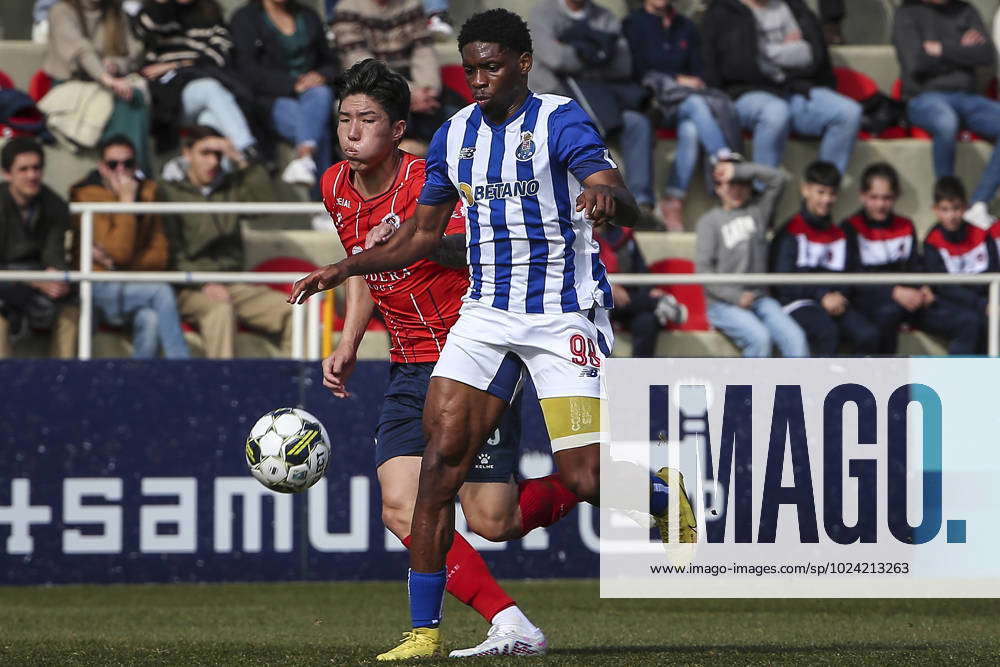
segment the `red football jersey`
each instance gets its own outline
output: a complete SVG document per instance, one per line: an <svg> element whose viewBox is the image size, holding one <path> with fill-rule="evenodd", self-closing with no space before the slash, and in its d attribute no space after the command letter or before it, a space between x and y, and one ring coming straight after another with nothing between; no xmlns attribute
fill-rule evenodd
<svg viewBox="0 0 1000 667"><path fill-rule="evenodd" d="M391 342L390 356L392 361L405 363L436 362L444 345L447 333L457 319L462 297L468 288L468 270L450 269L423 258L403 270L365 275L369 289L389 331ZM324 203L333 220L348 255L362 253L367 232L383 221L394 219L405 225L414 216L418 198L424 183L424 160L403 151L403 157L394 183L385 193L365 200L353 186L350 167L346 161L335 164L324 173L320 184ZM457 206L445 233L465 233L465 217Z"/></svg>

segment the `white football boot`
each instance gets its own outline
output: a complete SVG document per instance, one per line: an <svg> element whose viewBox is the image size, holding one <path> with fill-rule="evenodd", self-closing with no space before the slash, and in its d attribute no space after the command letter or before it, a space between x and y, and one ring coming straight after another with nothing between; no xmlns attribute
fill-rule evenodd
<svg viewBox="0 0 1000 667"><path fill-rule="evenodd" d="M456 658L505 655L514 656L541 656L547 653L548 645L544 635L539 628L528 632L517 625L492 625L488 631L486 639L480 644L472 648L452 651L449 657Z"/></svg>

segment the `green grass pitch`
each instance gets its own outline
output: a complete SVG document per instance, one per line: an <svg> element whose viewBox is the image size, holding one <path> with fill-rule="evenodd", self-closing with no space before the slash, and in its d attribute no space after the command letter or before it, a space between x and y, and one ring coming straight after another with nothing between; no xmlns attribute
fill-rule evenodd
<svg viewBox="0 0 1000 667"><path fill-rule="evenodd" d="M290 583L205 585L139 585L0 588L0 665L236 664L345 665L372 663L375 654L393 646L408 623L405 586L400 583ZM692 665L801 664L995 664L1000 653L999 600L600 600L595 580L505 582L509 591L547 634L553 650L548 657L530 664L579 665L687 664ZM470 646L482 640L487 626L474 612L449 599L445 617L446 649ZM497 663L503 658L477 660L476 664Z"/></svg>

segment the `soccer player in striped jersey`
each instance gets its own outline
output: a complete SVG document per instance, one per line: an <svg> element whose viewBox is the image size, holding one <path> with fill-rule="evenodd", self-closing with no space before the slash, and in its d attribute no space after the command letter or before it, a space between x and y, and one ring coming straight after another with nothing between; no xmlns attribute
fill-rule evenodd
<svg viewBox="0 0 1000 667"><path fill-rule="evenodd" d="M391 342L390 378L376 431L374 454L381 491L383 521L405 546L410 544L410 522L425 443L422 426L423 404L433 369L457 316L469 282L465 248L465 219L460 206L450 217L443 237L431 255L402 269L352 277L346 283L347 303L343 333L336 350L323 363L324 384L338 397L345 397L358 348L375 307L387 325ZM338 139L347 159L329 168L320 180L323 200L348 255L360 254L376 237L383 238L412 218L424 180L425 160L397 149L405 130L409 91L406 80L379 61L365 60L346 71L340 90ZM562 485L558 474L516 483L513 479L520 428L518 410L511 408L481 448L459 494L470 529L495 542L519 538L537 527L550 525L569 512L579 500ZM545 654L547 640L494 580L481 556L460 534L456 533L446 559L448 592L480 613L492 626L485 642L474 648L456 652L463 657L491 652L525 655Z"/></svg>
<svg viewBox="0 0 1000 667"><path fill-rule="evenodd" d="M425 430L429 438L423 458L411 529L409 593L413 629L398 647L377 657L382 661L437 655L441 649L439 627L446 576L445 560L454 532L454 499L484 439L494 430L507 406L504 397L525 368L536 386L557 466L566 485L579 497L595 504L598 499L602 433L600 420L601 368L613 342L607 310L613 306L610 286L593 237L593 226L612 222L631 227L639 212L604 144L589 118L576 103L565 97L532 94L526 85L532 64L531 38L524 20L508 10L495 9L472 16L463 27L458 40L465 73L475 101L440 127L429 148L424 186L412 225L404 225L383 244L313 272L295 284L289 302L302 302L316 292L334 287L349 277L397 269L433 253L459 200L465 205L470 283L459 317L452 328L430 381L424 411ZM665 541L668 493L679 510L681 542L696 542L694 516L680 479L664 469L650 477L650 505ZM678 482L668 490L668 478Z"/></svg>

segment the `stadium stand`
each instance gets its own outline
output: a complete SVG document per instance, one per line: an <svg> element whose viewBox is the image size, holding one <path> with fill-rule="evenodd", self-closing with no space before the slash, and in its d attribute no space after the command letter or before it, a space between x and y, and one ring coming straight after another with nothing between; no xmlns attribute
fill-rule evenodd
<svg viewBox="0 0 1000 667"><path fill-rule="evenodd" d="M847 0L847 14L842 28L848 45L831 47L833 63L840 70L842 92L869 90L872 81L880 92L890 95L899 76L899 66L889 39L893 11L901 0ZM922 236L932 223L930 211L933 176L930 141L909 131L905 137L883 134L881 138L864 137L858 143L834 216L839 220L858 209L857 176L865 165L884 159L901 172L904 194L896 206L900 214L913 218ZM248 268L276 257L294 257L318 264L338 259L343 252L334 235L310 230L308 216L264 216L244 222ZM25 41L31 32L29 3L4 2L0 11L0 19L6 39L0 40L0 66L20 89L36 93L44 82L34 78L42 64L46 46ZM735 354L735 348L716 332L699 330L665 331L658 346L658 354ZM640 232L635 236L650 264L670 260L665 266L679 266L674 262L693 259L694 234L690 231L679 233ZM73 153L62 148L48 147L47 184L63 193L91 167L94 156ZM957 175L969 184L976 181L991 152L991 145L981 141L961 141L958 147ZM453 40L437 43L436 48L445 84L462 93L459 55ZM792 137L782 166L791 173L798 173L815 156L816 142ZM713 204L698 171L687 200L687 230L693 230L693 222ZM941 354L944 349L940 342L925 334L904 332L900 339L901 354ZM122 356L125 335L104 329L95 336L95 356ZM676 146L673 137L660 136L655 151L656 179L661 184ZM479 10L501 5L493 0L467 0L452 3L451 14L456 26ZM796 187L788 187L779 205L775 219L786 219L800 206ZM29 337L17 343L15 355L44 356L47 342ZM253 334L241 332L237 340L238 353L269 354L266 346L252 341ZM600 0L601 4L620 17L641 4L636 0ZM998 0L970 0L989 25L997 12ZM706 3L702 0L675 0L679 9L698 19ZM304 201L308 195L302 190L277 184L281 200ZM533 0L509 0L502 5L527 17L533 4ZM219 0L228 17L244 0ZM385 350L375 346L363 354L385 359ZM619 354L628 354L628 335L622 333ZM291 147L281 146L279 162L291 158ZM982 72L982 91L996 73ZM306 0L307 4L322 12L322 0ZM157 156L160 164L172 156ZM815 9L818 0L807 0Z"/></svg>

